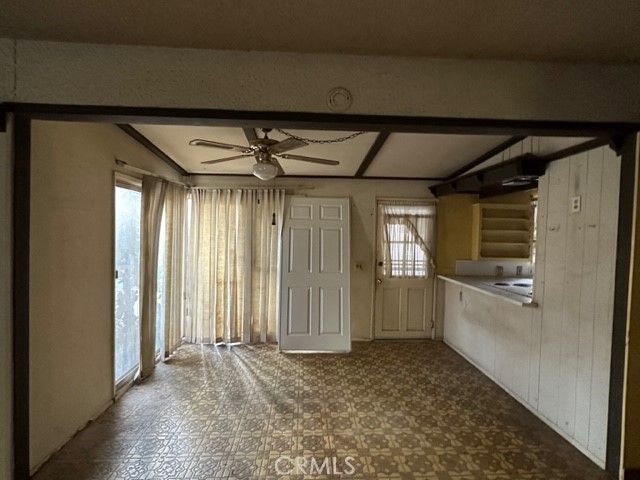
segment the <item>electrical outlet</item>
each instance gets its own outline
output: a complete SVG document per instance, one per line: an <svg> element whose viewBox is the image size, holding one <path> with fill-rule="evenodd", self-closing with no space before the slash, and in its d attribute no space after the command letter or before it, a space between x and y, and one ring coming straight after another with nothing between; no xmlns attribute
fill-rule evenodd
<svg viewBox="0 0 640 480"><path fill-rule="evenodd" d="M576 213L580 212L581 208L581 196L573 196L571 200L571 211L572 213Z"/></svg>

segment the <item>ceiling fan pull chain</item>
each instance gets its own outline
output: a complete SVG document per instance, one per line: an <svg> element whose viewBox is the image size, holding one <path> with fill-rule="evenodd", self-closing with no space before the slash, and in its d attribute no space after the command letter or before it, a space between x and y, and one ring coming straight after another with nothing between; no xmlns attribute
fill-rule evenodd
<svg viewBox="0 0 640 480"><path fill-rule="evenodd" d="M290 138L306 142L306 143L325 144L338 143L353 139L367 132L364 131L356 132L350 135L344 137L340 137L335 139L323 140L313 139L301 137L288 132L278 128L276 131Z"/></svg>

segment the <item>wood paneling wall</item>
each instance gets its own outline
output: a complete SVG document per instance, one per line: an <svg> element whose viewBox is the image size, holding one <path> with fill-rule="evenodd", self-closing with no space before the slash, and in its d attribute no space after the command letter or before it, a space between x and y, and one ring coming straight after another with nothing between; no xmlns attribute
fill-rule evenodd
<svg viewBox="0 0 640 480"><path fill-rule="evenodd" d="M601 466L605 464L616 243L620 160L610 148L603 147L552 163L539 183L538 230L534 299L540 304L536 309L520 308L466 289L460 297L460 286L447 284L444 339ZM571 198L581 196L580 212L571 213Z"/></svg>

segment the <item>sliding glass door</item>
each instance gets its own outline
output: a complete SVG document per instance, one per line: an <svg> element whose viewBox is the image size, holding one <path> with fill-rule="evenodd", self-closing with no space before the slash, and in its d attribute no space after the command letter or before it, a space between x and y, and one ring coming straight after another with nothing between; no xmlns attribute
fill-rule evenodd
<svg viewBox="0 0 640 480"><path fill-rule="evenodd" d="M141 243L140 232L142 195L139 187L132 183L118 183L115 188L115 265L116 269L115 282L115 382L117 386L133 378L140 365L140 275Z"/></svg>

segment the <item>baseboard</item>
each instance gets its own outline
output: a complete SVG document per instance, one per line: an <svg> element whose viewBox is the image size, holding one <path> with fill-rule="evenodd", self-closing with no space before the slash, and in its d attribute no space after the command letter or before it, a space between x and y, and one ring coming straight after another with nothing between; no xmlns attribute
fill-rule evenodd
<svg viewBox="0 0 640 480"><path fill-rule="evenodd" d="M135 379L132 377L131 379L125 382L116 389L116 392L113 401L113 403L118 402L124 394L128 392L130 388L134 385Z"/></svg>
<svg viewBox="0 0 640 480"><path fill-rule="evenodd" d="M626 480L640 480L640 468L632 468L630 469L625 469L624 472L623 479Z"/></svg>

